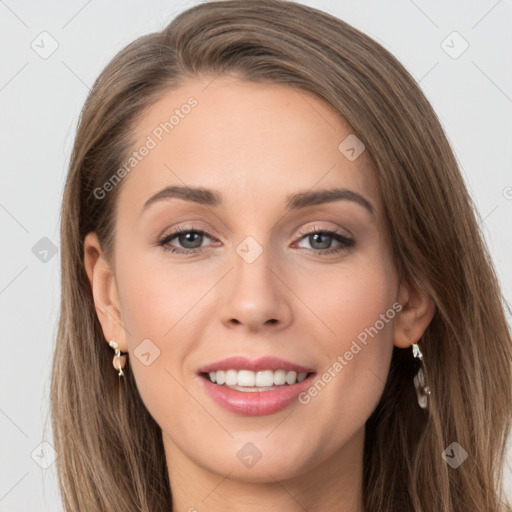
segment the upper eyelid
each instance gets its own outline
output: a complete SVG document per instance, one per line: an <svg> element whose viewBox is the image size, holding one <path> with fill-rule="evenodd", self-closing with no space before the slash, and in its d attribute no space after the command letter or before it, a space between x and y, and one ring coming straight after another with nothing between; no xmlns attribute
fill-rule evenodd
<svg viewBox="0 0 512 512"><path fill-rule="evenodd" d="M353 235L346 234L348 235L343 235L337 227L327 227L319 226L315 225L310 227L299 230L300 234L303 235L316 232L336 232L336 233L344 236L347 238L351 237Z"/></svg>

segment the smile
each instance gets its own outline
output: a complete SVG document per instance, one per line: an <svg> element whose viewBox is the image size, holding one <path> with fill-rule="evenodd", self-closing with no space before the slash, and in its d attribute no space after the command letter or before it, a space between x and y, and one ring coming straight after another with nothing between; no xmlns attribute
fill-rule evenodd
<svg viewBox="0 0 512 512"><path fill-rule="evenodd" d="M297 398L299 394L310 386L316 375L313 369L281 359L272 357L266 357L255 360L250 360L244 357L233 357L202 367L198 372L202 384L206 393L213 402L228 411L240 415L250 416L267 415L275 413L291 405Z"/></svg>

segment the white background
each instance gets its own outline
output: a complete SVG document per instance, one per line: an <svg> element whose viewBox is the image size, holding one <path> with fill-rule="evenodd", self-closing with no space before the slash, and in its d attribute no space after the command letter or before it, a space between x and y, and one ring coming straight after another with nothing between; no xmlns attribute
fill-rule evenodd
<svg viewBox="0 0 512 512"><path fill-rule="evenodd" d="M0 0L0 106L2 117L0 125L1 154L0 219L2 241L0 283L0 312L2 324L0 371L0 511L60 511L55 464L44 470L30 456L43 440L52 443L48 403L50 371L59 309L59 213L62 190L78 115L92 83L116 52L140 35L163 28L177 13L199 2L145 0L102 3L98 0L27 2ZM512 305L512 228L512 70L512 0L449 1L405 0L382 1L376 0L312 0L304 3L336 15L377 40L403 63L419 83L438 114L455 151L469 189L475 201L507 301ZM467 50L455 60L446 53L441 43L455 30L470 44ZM45 60L32 49L31 43L40 41L43 30L59 43L56 51ZM31 250L45 236L57 247L57 253L42 263ZM504 472L508 494L512 496L512 448ZM460 50L461 40L446 43ZM45 447L47 457L52 448Z"/></svg>

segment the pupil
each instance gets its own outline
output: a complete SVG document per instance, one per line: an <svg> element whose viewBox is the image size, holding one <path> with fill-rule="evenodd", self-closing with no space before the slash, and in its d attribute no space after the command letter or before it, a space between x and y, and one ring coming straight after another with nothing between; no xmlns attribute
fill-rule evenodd
<svg viewBox="0 0 512 512"><path fill-rule="evenodd" d="M187 248L196 248L201 246L201 239L199 244L194 245L194 242L197 242L197 239L201 237L202 235L196 232L189 232L191 233L187 233L180 235L179 240L180 238L180 244ZM192 243L192 247L186 244L190 242ZM191 238L196 238L193 240L189 239Z"/></svg>
<svg viewBox="0 0 512 512"><path fill-rule="evenodd" d="M329 235L325 235L316 233L317 234L310 235L312 236L314 241L317 242L320 237L320 242L322 238L323 237L328 240L330 237ZM316 248L323 249L328 248L330 244L324 240L324 241L323 245L321 242L322 247L318 247ZM311 245L314 247L313 245L310 240Z"/></svg>

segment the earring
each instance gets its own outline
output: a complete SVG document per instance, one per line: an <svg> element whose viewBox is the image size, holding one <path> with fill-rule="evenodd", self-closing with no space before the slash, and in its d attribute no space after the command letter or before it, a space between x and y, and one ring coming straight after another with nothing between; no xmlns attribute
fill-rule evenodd
<svg viewBox="0 0 512 512"><path fill-rule="evenodd" d="M429 386L426 386L424 374L423 370L424 366L423 359L423 355L416 343L412 343L413 356L419 359L421 364L420 367L413 380L417 395L419 406L423 409L428 409L428 397L431 393Z"/></svg>
<svg viewBox="0 0 512 512"><path fill-rule="evenodd" d="M115 369L119 370L119 371L118 375L124 377L124 373L122 369L125 365L126 359L126 355L122 355L117 342L114 340L109 341L109 346L113 348L115 351L115 355L113 359L113 365ZM117 367L116 365L117 362Z"/></svg>

